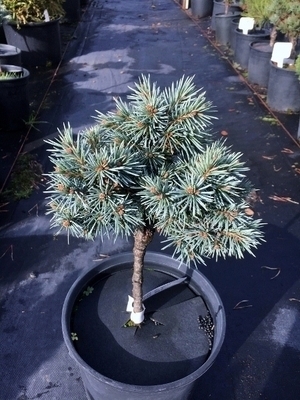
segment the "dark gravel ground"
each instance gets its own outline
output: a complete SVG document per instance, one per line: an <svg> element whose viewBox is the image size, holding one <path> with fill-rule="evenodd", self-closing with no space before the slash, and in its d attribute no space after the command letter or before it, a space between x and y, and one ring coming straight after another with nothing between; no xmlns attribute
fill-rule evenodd
<svg viewBox="0 0 300 400"><path fill-rule="evenodd" d="M213 36L209 29L209 19L195 21L172 0L124 1L120 0L90 1L78 25L62 26L65 46L64 58L58 69L38 69L32 72L30 87L33 110L39 110L35 129L17 134L0 133L1 183L2 187L19 151L31 153L46 172L50 167L44 139L55 137L64 123L70 122L75 132L93 123L96 108L104 112L112 108L112 96L125 96L141 73L148 74L161 86L165 86L184 75L195 75L195 84L206 91L207 98L213 102L218 112L214 128L217 137L225 137L234 150L242 152L245 161L250 168L249 177L258 190L253 202L254 213L266 222L265 231L266 242L257 250L255 258L248 256L241 260L210 262L201 269L217 289L224 303L227 316L227 332L224 345L214 365L200 381L191 399L232 400L297 400L300 389L300 271L299 267L300 251L299 175L300 149L296 137L299 115L271 115L279 118L274 125L263 119L271 114L259 93L247 84L241 72L235 68L227 50L215 45ZM29 198L1 207L0 252L0 289L1 293L0 324L0 400L83 400L85 395L78 369L68 354L62 338L60 320L62 304L68 289L83 269L95 264L102 254L110 254L130 249L132 244L120 239L116 242L104 241L87 242L74 238L68 246L65 236L53 237L46 211L42 181ZM160 250L159 242L155 240L151 246L151 250ZM235 308L242 301L246 307Z"/></svg>

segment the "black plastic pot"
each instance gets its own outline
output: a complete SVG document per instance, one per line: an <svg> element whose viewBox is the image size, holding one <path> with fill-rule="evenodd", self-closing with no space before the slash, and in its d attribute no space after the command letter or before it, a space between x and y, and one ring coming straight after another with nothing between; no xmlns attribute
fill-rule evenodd
<svg viewBox="0 0 300 400"><path fill-rule="evenodd" d="M226 14L222 13L218 14L215 15L215 31L216 41L220 44L225 46L230 45L231 39L231 25L233 18L235 18L240 14L237 12L229 12Z"/></svg>
<svg viewBox="0 0 300 400"><path fill-rule="evenodd" d="M66 1L62 4L64 11L65 9L65 17L68 21L73 22L77 21L80 19L81 7L80 9L81 5L80 0L64 0Z"/></svg>
<svg viewBox="0 0 300 400"><path fill-rule="evenodd" d="M248 79L250 83L257 84L262 87L267 87L269 78L270 68L270 61L272 54L272 48L269 43L269 41L257 41L250 44L250 49L248 67Z"/></svg>
<svg viewBox="0 0 300 400"><path fill-rule="evenodd" d="M289 69L285 68L280 68L271 61L270 62L270 70L267 93L267 103L272 110L279 112L300 112L300 83L298 78L294 70Z"/></svg>
<svg viewBox="0 0 300 400"><path fill-rule="evenodd" d="M4 64L11 65L21 66L22 63L21 58L21 50L14 46L13 46L6 44L0 44L0 65Z"/></svg>
<svg viewBox="0 0 300 400"><path fill-rule="evenodd" d="M191 2L191 11L193 16L197 18L202 18L213 15L212 14L213 4L213 0L190 0Z"/></svg>
<svg viewBox="0 0 300 400"><path fill-rule="evenodd" d="M264 29L258 30L249 31L248 34L243 34L242 30L236 28L236 41L235 45L234 58L235 62L241 66L242 68L247 69L249 60L250 50L250 44L255 41L262 39L269 39L270 35L269 30Z"/></svg>
<svg viewBox="0 0 300 400"><path fill-rule="evenodd" d="M0 43L5 44L7 43L6 40L4 32L3 25L4 24L0 23Z"/></svg>
<svg viewBox="0 0 300 400"><path fill-rule="evenodd" d="M7 65L1 65L1 70L5 72L17 74L17 77L11 77L8 79L0 79L0 129L6 131L14 131L23 129L27 120L28 122L30 108L29 107L29 103L27 87L30 74L28 70L19 66Z"/></svg>
<svg viewBox="0 0 300 400"><path fill-rule="evenodd" d="M241 19L241 16L237 16L231 20L231 24L230 39L230 46L234 53L235 50L236 38L236 28L238 28L240 17Z"/></svg>
<svg viewBox="0 0 300 400"><path fill-rule="evenodd" d="M223 305L216 291L208 280L199 272L188 268L166 255L148 252L145 261L144 293L150 293L143 296L147 315L146 322L141 329L123 327L130 315L124 312L127 300L127 295L131 293L131 279L133 259L132 253L125 253L110 257L81 276L72 286L65 300L62 313L62 327L64 339L70 354L78 364L88 399L93 400L186 400L198 379L211 367L223 343L225 332L225 314ZM199 329L199 320L203 317L209 322L207 330ZM94 288L93 292L87 296L89 286ZM214 325L213 340L210 339L211 329ZM72 340L71 335L75 336L78 340Z"/></svg>
<svg viewBox="0 0 300 400"><path fill-rule="evenodd" d="M16 24L6 20L3 25L7 43L16 47L22 51L22 61L25 66L45 66L49 63L56 65L58 64L61 58L61 44L59 18L48 22L34 23L23 25L18 29Z"/></svg>
<svg viewBox="0 0 300 400"><path fill-rule="evenodd" d="M225 5L224 0L214 0L213 3L213 8L211 22L211 29L214 30L215 30L215 15L218 14L225 13ZM239 13L241 12L241 9L237 0L234 4L229 5L228 10L228 12L232 12Z"/></svg>

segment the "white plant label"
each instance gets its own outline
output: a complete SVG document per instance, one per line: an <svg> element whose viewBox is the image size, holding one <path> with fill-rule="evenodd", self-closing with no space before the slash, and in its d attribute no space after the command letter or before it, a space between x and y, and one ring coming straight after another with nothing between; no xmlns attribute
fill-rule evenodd
<svg viewBox="0 0 300 400"><path fill-rule="evenodd" d="M292 43L288 42L276 42L274 45L271 58L271 61L276 62L278 67L281 68L283 67L284 59L288 59L290 57L292 49Z"/></svg>
<svg viewBox="0 0 300 400"><path fill-rule="evenodd" d="M255 24L254 18L248 17L241 17L240 19L238 28L243 31L243 34L248 34L248 31L253 29L254 27L254 22Z"/></svg>
<svg viewBox="0 0 300 400"><path fill-rule="evenodd" d="M132 296L128 295L128 301L126 309L127 312L132 312L133 310L133 302L134 300Z"/></svg>
<svg viewBox="0 0 300 400"><path fill-rule="evenodd" d="M186 10L189 8L189 0L183 0L182 3L182 8Z"/></svg>
<svg viewBox="0 0 300 400"><path fill-rule="evenodd" d="M47 9L45 9L43 14L45 19L45 22L49 22L50 21L50 17Z"/></svg>

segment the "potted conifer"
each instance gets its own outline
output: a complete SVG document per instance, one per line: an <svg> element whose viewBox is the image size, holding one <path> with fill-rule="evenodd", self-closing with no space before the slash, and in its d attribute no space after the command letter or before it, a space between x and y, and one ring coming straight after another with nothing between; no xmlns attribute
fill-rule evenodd
<svg viewBox="0 0 300 400"><path fill-rule="evenodd" d="M300 89L295 71L295 69L292 64L296 57L296 50L297 42L300 36L300 2L295 0L272 0L269 9L270 21L274 26L274 31L283 34L291 44L291 48L290 61L283 63L283 67L279 66L276 62L270 61L270 72L268 84L267 99L268 104L272 110L280 112L296 112L300 111Z"/></svg>
<svg viewBox="0 0 300 400"><path fill-rule="evenodd" d="M300 2L297 0L272 0L269 9L270 21L274 26L272 38L273 43L277 32L283 34L291 44L291 52L290 56L291 62L287 62L283 63L283 67L279 66L276 62L270 61L270 71L268 83L267 98L267 102L271 109L280 112L296 112L300 111L300 89L294 67L292 66L293 60L295 60L297 51L296 50L297 42L300 36Z"/></svg>
<svg viewBox="0 0 300 400"><path fill-rule="evenodd" d="M248 66L250 54L250 44L255 41L270 40L270 30L268 24L266 24L267 13L266 8L269 0L243 0L243 16L253 19L253 26L248 29L241 29L241 22L235 30L235 41L234 58L235 62L245 69L248 69ZM240 22L244 21L241 18Z"/></svg>
<svg viewBox="0 0 300 400"><path fill-rule="evenodd" d="M44 66L50 64L56 64L60 61L61 55L61 44L59 20L65 13L62 5L65 0L26 0L22 1L8 0L2 0L2 3L8 13L8 17L4 20L3 25L5 35L7 43L16 47L22 51L22 60L25 65L30 66Z"/></svg>
<svg viewBox="0 0 300 400"><path fill-rule="evenodd" d="M271 1L272 0L243 0L243 16L254 18L256 27L260 29L267 27L269 24L269 8Z"/></svg>
<svg viewBox="0 0 300 400"><path fill-rule="evenodd" d="M149 77L142 76L132 89L127 102L115 98L116 111L105 114L98 112L96 125L73 137L71 126L66 126L57 139L47 141L51 144L50 157L55 169L48 176L49 212L52 216L51 225L70 234L88 239L104 235L133 237L133 254L121 254L108 258L82 275L71 288L64 303L62 319L64 339L70 353L79 365L89 399L132 400L183 400L187 398L195 382L211 365L218 353L224 339L225 327L224 307L215 289L199 271L188 267L209 258L232 256L241 258L244 252L251 252L262 240L261 221L253 219L247 200L251 187L245 177L246 166L241 160L241 154L232 152L222 141L213 141L211 131L213 106L195 86L192 78L184 77L162 91ZM173 257L147 251L155 233L161 237L167 248L174 248ZM131 293L129 300L126 309L126 297Z"/></svg>

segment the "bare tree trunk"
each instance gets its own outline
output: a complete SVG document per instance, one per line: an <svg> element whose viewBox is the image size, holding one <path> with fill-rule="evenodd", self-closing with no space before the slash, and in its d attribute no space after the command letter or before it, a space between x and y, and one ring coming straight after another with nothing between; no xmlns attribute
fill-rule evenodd
<svg viewBox="0 0 300 400"><path fill-rule="evenodd" d="M273 47L275 43L277 35L277 31L275 27L274 26L271 30L270 39L270 46Z"/></svg>
<svg viewBox="0 0 300 400"><path fill-rule="evenodd" d="M137 313L143 311L143 306L142 302L143 292L142 286L143 282L143 276L144 258L148 244L151 242L154 234L154 229L147 226L148 227L142 227L136 230L134 234L134 245L133 250L134 262L133 266L132 287L132 296L134 300L133 308L133 312Z"/></svg>
<svg viewBox="0 0 300 400"><path fill-rule="evenodd" d="M297 43L297 38L295 37L290 37L289 39L292 44L292 49L290 57L296 59L297 57L296 49Z"/></svg>

